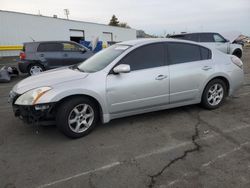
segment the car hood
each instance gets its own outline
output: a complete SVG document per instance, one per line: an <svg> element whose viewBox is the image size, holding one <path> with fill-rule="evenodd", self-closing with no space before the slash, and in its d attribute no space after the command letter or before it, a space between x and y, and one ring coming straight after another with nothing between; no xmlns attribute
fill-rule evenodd
<svg viewBox="0 0 250 188"><path fill-rule="evenodd" d="M225 32L221 33L223 36L224 37L227 39L232 43L241 35L241 33L237 31L228 31L230 32Z"/></svg>
<svg viewBox="0 0 250 188"><path fill-rule="evenodd" d="M50 71L47 71L38 75L32 76L29 77L21 81L14 86L13 91L19 94L21 94L29 90L40 87L47 86L52 86L63 83L64 82L68 82L74 80L85 78L88 74L88 73L81 72L76 69L74 70L70 68L63 68L59 69Z"/></svg>

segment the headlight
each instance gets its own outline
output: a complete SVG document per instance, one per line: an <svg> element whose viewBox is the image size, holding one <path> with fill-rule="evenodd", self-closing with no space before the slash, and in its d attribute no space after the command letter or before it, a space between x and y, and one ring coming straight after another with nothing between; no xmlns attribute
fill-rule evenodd
<svg viewBox="0 0 250 188"><path fill-rule="evenodd" d="M231 56L231 61L240 68L243 69L243 64L241 60L237 57L235 56Z"/></svg>
<svg viewBox="0 0 250 188"><path fill-rule="evenodd" d="M15 102L15 104L20 105L32 105L36 104L36 103L40 97L44 95L47 92L53 88L49 87L41 87L39 88L38 88L28 91L20 96Z"/></svg>

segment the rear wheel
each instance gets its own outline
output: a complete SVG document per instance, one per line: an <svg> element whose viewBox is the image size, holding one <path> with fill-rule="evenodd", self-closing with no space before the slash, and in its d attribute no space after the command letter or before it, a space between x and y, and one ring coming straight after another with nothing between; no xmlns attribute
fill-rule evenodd
<svg viewBox="0 0 250 188"><path fill-rule="evenodd" d="M61 104L58 108L56 116L56 123L58 128L67 136L71 138L77 138L82 137L86 135L91 132L96 125L98 121L98 109L96 105L93 101L88 98L82 97L78 97L67 100Z"/></svg>
<svg viewBox="0 0 250 188"><path fill-rule="evenodd" d="M45 70L43 66L41 64L37 63L33 64L32 64L28 67L28 71L29 75L35 75L39 74Z"/></svg>
<svg viewBox="0 0 250 188"><path fill-rule="evenodd" d="M227 94L226 85L224 81L220 79L213 79L215 80L210 81L205 88L205 89L202 96L202 100L201 102L202 106L208 109L213 109L217 108L223 103L225 98Z"/></svg>

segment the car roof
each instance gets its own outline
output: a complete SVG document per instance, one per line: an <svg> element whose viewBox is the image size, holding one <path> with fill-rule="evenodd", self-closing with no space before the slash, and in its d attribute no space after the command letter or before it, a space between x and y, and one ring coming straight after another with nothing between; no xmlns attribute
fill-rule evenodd
<svg viewBox="0 0 250 188"><path fill-rule="evenodd" d="M136 46L146 44L161 42L175 42L188 43L193 44L200 45L199 43L191 41L186 41L185 39L185 41L180 39L166 38L146 38L144 39L139 39L126 41L118 43L120 45Z"/></svg>
<svg viewBox="0 0 250 188"><path fill-rule="evenodd" d="M73 41L35 41L33 42L27 42L23 43L26 45L27 44L35 44L48 43L72 43L80 45L80 44Z"/></svg>
<svg viewBox="0 0 250 188"><path fill-rule="evenodd" d="M170 35L170 37L173 36L179 36L193 34L213 34L218 32L191 32L189 33L182 33Z"/></svg>

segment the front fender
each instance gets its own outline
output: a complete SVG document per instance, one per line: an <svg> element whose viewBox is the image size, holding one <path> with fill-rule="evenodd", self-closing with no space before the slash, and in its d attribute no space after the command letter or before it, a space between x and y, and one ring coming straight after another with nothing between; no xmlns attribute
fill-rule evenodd
<svg viewBox="0 0 250 188"><path fill-rule="evenodd" d="M234 54L232 53L237 49L241 50L242 51L243 51L242 46L238 44L230 44L230 54Z"/></svg>
<svg viewBox="0 0 250 188"><path fill-rule="evenodd" d="M62 90L64 91L57 89L53 89L49 91L45 94L38 100L37 104L52 103L56 103L67 97L69 97L75 95L86 95L91 97L95 99L99 104L102 110L103 115L108 114L107 104L106 104L105 100L105 96L101 96L101 95L93 91L86 89L76 88L78 89ZM106 122L108 121L106 117L103 117L104 122Z"/></svg>

